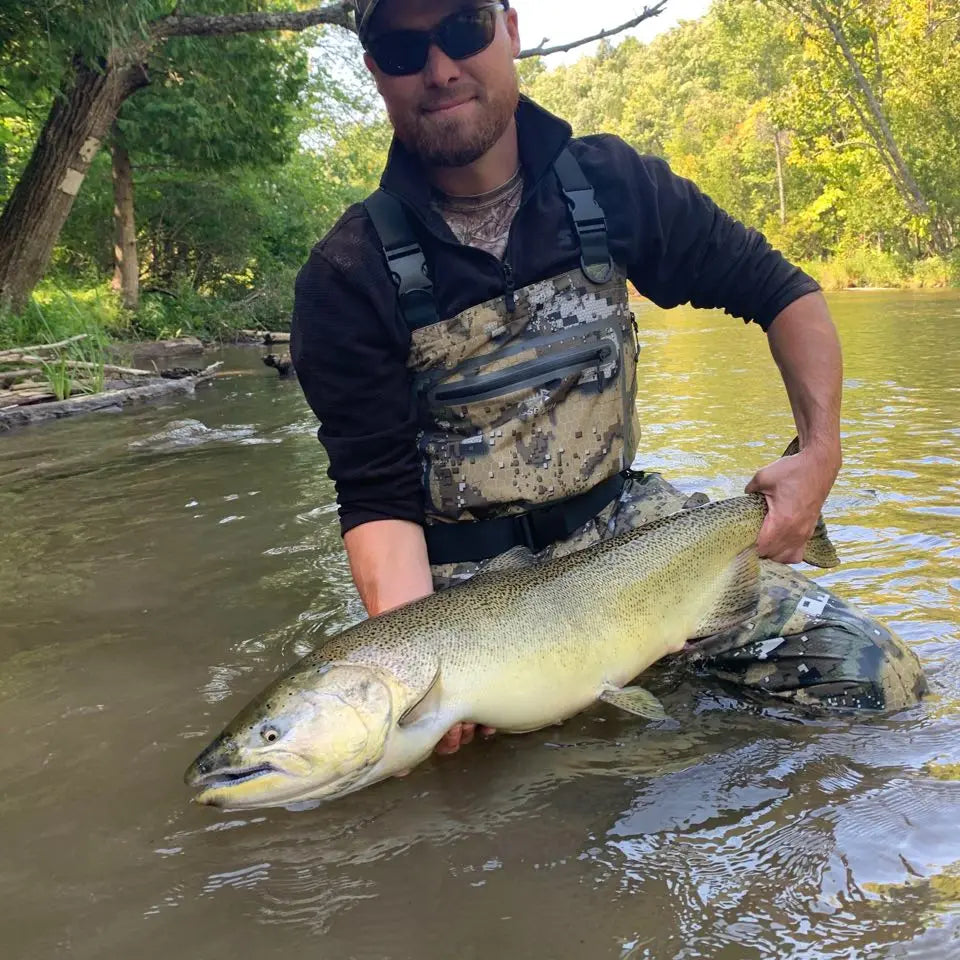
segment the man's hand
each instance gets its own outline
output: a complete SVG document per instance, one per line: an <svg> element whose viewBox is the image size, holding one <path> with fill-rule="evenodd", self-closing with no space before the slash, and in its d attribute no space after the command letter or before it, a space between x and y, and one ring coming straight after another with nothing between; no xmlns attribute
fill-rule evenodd
<svg viewBox="0 0 960 960"><path fill-rule="evenodd" d="M745 488L747 493L762 493L767 500L768 510L757 541L759 555L782 563L794 563L802 560L805 545L814 530L824 502L839 471L841 458L839 448L832 450L810 446L794 456L782 458L758 471Z"/></svg>
<svg viewBox="0 0 960 960"><path fill-rule="evenodd" d="M448 731L435 747L435 752L441 755L448 755L457 752L461 746L469 744L474 738L477 725L472 723L458 723ZM496 728L480 725L480 736L488 737L496 733Z"/></svg>

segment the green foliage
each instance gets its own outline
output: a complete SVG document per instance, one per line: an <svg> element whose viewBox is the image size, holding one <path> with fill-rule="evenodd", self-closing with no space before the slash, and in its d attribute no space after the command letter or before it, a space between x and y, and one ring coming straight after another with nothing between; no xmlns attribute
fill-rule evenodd
<svg viewBox="0 0 960 960"><path fill-rule="evenodd" d="M129 318L124 315L117 297L102 283L88 283L84 285L73 277L48 277L35 291L27 308L20 314L0 311L0 349L29 344L58 342L79 334L86 334L88 339L103 347L108 337L122 337L130 333Z"/></svg>
<svg viewBox="0 0 960 960"><path fill-rule="evenodd" d="M716 0L700 21L686 22L645 45L631 39L557 70L530 72L524 91L571 121L577 134L612 131L641 151L660 155L738 218L764 231L775 245L797 260L830 262L830 283L926 283L941 275L941 267L913 268L912 264L931 255L934 217L955 246L960 236L960 27L955 0ZM869 127L872 121L850 66L816 8L829 10L843 25L855 57L888 120L892 137L930 206L929 215L917 215ZM781 220L776 144L780 146L785 217Z"/></svg>
<svg viewBox="0 0 960 960"><path fill-rule="evenodd" d="M42 361L43 372L51 391L58 400L64 400L72 394L73 383L70 371L66 365L66 357L60 356L55 360L49 361Z"/></svg>
<svg viewBox="0 0 960 960"><path fill-rule="evenodd" d="M645 45L632 37L558 69L538 57L519 62L521 89L572 123L576 134L615 132L641 151L663 156L731 213L763 231L776 246L809 269L826 287L960 284L960 253L934 255L931 226L935 218L955 243L960 234L960 25L953 0L716 0L704 18L678 26ZM117 337L167 337L180 333L227 340L241 327L283 328L289 320L295 275L314 244L345 209L376 187L392 135L352 37L323 30L309 33L177 38L151 50L148 65L151 84L124 104L115 131L132 157L142 305L134 314L123 310L113 290L113 189L109 152L101 151L91 168L55 251L53 270L21 316L0 315L0 345L57 340L92 329ZM6 199L26 163L50 105L76 56L90 64L142 36L150 19L172 12L174 0L28 0L0 5L0 204ZM867 123L863 95L815 5L841 15L851 48L930 207L928 215L911 209ZM191 0L189 14L291 7L290 0Z"/></svg>

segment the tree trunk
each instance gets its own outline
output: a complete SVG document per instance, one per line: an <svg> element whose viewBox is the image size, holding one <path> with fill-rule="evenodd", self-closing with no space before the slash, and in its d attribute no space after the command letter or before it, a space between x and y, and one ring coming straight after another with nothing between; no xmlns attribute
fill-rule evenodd
<svg viewBox="0 0 960 960"><path fill-rule="evenodd" d="M114 247L115 267L112 288L120 292L123 305L127 309L136 310L139 304L139 266L137 250L133 179L131 162L116 121L112 129L111 146L114 199L115 243Z"/></svg>
<svg viewBox="0 0 960 960"><path fill-rule="evenodd" d="M78 60L74 63L70 87L55 99L40 137L26 168L0 216L0 307L9 306L15 311L23 310L35 285L42 277L62 228L89 167L123 100L148 82L145 72L140 66L118 68L108 65L102 70L93 70Z"/></svg>
<svg viewBox="0 0 960 960"><path fill-rule="evenodd" d="M773 140L775 148L777 177L779 200L779 206L780 222L782 226L786 223L786 210L785 189L783 172L782 149L780 138L782 132L778 129L774 129Z"/></svg>
<svg viewBox="0 0 960 960"><path fill-rule="evenodd" d="M889 161L896 185L911 212L928 220L930 224L932 245L936 253L945 254L950 252L951 244L949 233L934 212L900 151L881 105L870 83L864 74L852 50L840 22L833 17L820 0L811 0L812 9L829 30L853 76L855 82L863 97L872 122L865 125L866 131Z"/></svg>

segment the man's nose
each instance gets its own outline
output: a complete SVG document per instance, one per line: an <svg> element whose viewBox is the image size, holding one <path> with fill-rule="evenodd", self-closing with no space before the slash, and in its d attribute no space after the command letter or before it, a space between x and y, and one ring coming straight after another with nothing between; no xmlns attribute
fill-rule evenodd
<svg viewBox="0 0 960 960"><path fill-rule="evenodd" d="M448 56L435 44L431 44L428 53L427 61L423 70L423 78L428 86L445 86L457 80L462 75L459 63Z"/></svg>

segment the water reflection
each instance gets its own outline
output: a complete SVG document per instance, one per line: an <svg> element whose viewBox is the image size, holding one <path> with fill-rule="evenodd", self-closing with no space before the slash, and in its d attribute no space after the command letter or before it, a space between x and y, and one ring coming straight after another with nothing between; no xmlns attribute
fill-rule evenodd
<svg viewBox="0 0 960 960"><path fill-rule="evenodd" d="M479 745L307 814L268 810L242 817L190 806L179 776L204 739L291 660L363 616L342 551L331 485L299 387L264 376L256 352L231 352L226 365L252 374L219 381L194 399L109 417L62 422L0 440L0 501L5 532L0 560L0 726L12 733L0 754L2 836L0 939L12 956L267 957L306 953L317 958L625 957L820 958L960 955L960 603L957 447L960 430L960 352L943 330L960 312L957 295L863 294L833 300L846 351L845 468L825 512L844 564L817 578L892 625L921 654L933 691L922 706L891 718L803 720L786 710L762 710L705 680L659 667L649 681L676 723L652 728L602 705L560 728ZM638 464L665 472L683 490L734 495L756 468L779 454L793 434L789 408L760 334L719 315L639 307L643 434Z"/></svg>

